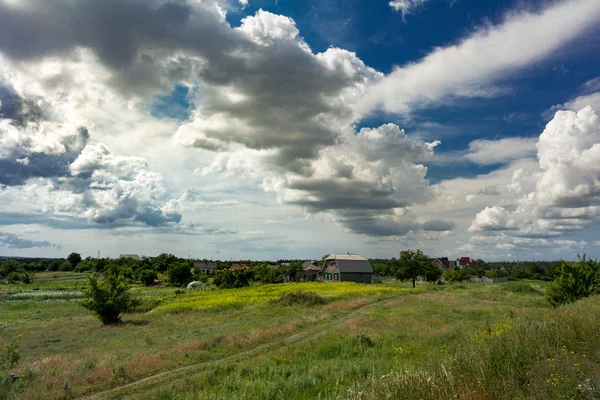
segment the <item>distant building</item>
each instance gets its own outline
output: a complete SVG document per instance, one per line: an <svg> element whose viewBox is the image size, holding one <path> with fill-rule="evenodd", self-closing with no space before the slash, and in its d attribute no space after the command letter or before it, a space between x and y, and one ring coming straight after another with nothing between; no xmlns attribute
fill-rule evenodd
<svg viewBox="0 0 600 400"><path fill-rule="evenodd" d="M229 267L229 271L232 271L249 269L249 268L246 264L234 263Z"/></svg>
<svg viewBox="0 0 600 400"><path fill-rule="evenodd" d="M371 282L373 273L369 260L359 255L347 254L333 254L325 259L325 263L322 272L322 280L325 282L341 282L345 281L356 282Z"/></svg>
<svg viewBox="0 0 600 400"><path fill-rule="evenodd" d="M120 254L120 258L124 258L134 260L141 260L141 257L139 255L135 254Z"/></svg>
<svg viewBox="0 0 600 400"><path fill-rule="evenodd" d="M212 274L216 271L217 267L217 263L210 261L194 261L194 271L197 272L207 274Z"/></svg>
<svg viewBox="0 0 600 400"><path fill-rule="evenodd" d="M438 258L429 258L428 261L437 266L440 270L444 272L450 269L454 268L454 262L448 259L448 257L440 257Z"/></svg>
<svg viewBox="0 0 600 400"><path fill-rule="evenodd" d="M457 259L457 263L459 268L469 267L473 267L476 266L477 262L469 257L459 257L461 258Z"/></svg>
<svg viewBox="0 0 600 400"><path fill-rule="evenodd" d="M321 267L317 265L315 261L307 261L302 264L302 270L295 273L295 278L297 282L304 281L317 281L321 272Z"/></svg>

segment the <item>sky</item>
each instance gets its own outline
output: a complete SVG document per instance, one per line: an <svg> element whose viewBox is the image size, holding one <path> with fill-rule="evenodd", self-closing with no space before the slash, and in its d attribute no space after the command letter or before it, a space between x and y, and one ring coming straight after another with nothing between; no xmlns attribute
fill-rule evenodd
<svg viewBox="0 0 600 400"><path fill-rule="evenodd" d="M0 256L66 257L70 252L115 257L125 253L152 256L165 252L184 257L233 260L320 259L323 254L351 252L372 258L390 258L405 249L420 249L432 257L470 257L488 260L534 260L575 259L578 253L600 258L600 1L594 0L305 0L0 0Z"/></svg>

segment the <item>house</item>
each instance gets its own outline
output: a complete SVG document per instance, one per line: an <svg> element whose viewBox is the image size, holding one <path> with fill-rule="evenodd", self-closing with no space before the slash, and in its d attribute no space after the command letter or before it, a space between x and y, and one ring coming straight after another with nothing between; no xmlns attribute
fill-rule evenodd
<svg viewBox="0 0 600 400"><path fill-rule="evenodd" d="M245 264L234 263L229 267L229 271L232 271L249 269L249 267Z"/></svg>
<svg viewBox="0 0 600 400"><path fill-rule="evenodd" d="M457 263L459 268L471 267L475 267L477 263L469 257L459 257L461 258L457 259Z"/></svg>
<svg viewBox="0 0 600 400"><path fill-rule="evenodd" d="M194 271L198 273L209 274L214 274L217 268L217 263L210 261L194 261Z"/></svg>
<svg viewBox="0 0 600 400"><path fill-rule="evenodd" d="M138 261L142 259L141 258L139 255L135 254L120 254L120 257L123 258L127 259L136 260Z"/></svg>
<svg viewBox="0 0 600 400"><path fill-rule="evenodd" d="M359 255L349 254L333 254L325 259L325 263L322 272L322 280L325 282L340 282L344 281L357 282L371 282L373 273L369 260Z"/></svg>
<svg viewBox="0 0 600 400"><path fill-rule="evenodd" d="M440 270L444 272L448 270L453 268L453 262L448 259L448 257L441 257L437 258L429 258L428 261L429 262L437 266Z"/></svg>
<svg viewBox="0 0 600 400"><path fill-rule="evenodd" d="M302 270L295 273L295 280L299 282L304 281L314 281L318 280L321 271L321 267L317 265L315 261L307 261L302 264Z"/></svg>

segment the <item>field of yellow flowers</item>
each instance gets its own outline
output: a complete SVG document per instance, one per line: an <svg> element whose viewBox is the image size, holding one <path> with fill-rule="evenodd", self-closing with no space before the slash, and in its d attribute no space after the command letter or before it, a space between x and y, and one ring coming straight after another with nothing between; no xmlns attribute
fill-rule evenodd
<svg viewBox="0 0 600 400"><path fill-rule="evenodd" d="M160 312L177 313L195 310L219 308L242 307L266 303L279 298L283 295L296 292L311 292L323 297L327 300L334 300L367 296L379 296L406 289L380 285L366 285L349 282L335 283L307 282L305 283L277 284L257 286L238 289L230 289L206 291L198 291L164 299L152 312Z"/></svg>

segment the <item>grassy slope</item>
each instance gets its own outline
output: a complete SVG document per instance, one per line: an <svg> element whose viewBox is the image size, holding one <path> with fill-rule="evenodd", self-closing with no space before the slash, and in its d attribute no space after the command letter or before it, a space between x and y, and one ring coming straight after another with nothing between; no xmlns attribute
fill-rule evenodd
<svg viewBox="0 0 600 400"><path fill-rule="evenodd" d="M35 376L19 397L26 399L75 397L130 383L163 371L174 371L109 393L103 397L120 397L125 393L144 398L265 398L386 398L437 398L470 393L471 386L461 391L441 378L440 361L451 371L454 380L463 381L468 369L452 362L458 353L462 360L467 353L479 369L471 346L485 346L499 339L493 336L489 341L484 331L508 337L521 329L518 321L556 317L544 307L540 283L520 284L510 283L493 285L479 284L450 286L440 290L407 289L405 285L356 285L361 289L353 293L342 287L290 285L188 295L174 296L174 289L139 289L143 296L163 299L158 308L148 313L126 316L127 324L104 328L74 300L32 298L0 302L0 334L3 340L20 333L24 364L33 370ZM332 300L327 304L310 308L301 306L287 307L268 302L273 291L278 293L288 286L320 291ZM481 387L493 387L497 396L486 397L480 394L471 398L508 398L496 386L501 384L493 379ZM430 391L432 386L422 384L433 376L446 392ZM507 384L506 392L525 398L526 391ZM213 303L215 297L229 298L238 293L242 299L231 304L226 301ZM564 384L545 383L545 388L555 395ZM56 289L56 282L34 283L43 288ZM540 351L541 368L549 363ZM595 352L587 351L588 360L594 360ZM506 333L495 325L511 326ZM8 291L8 287L0 287L0 296ZM562 354L562 347L555 343L557 354ZM406 387L425 388L420 392Z"/></svg>

